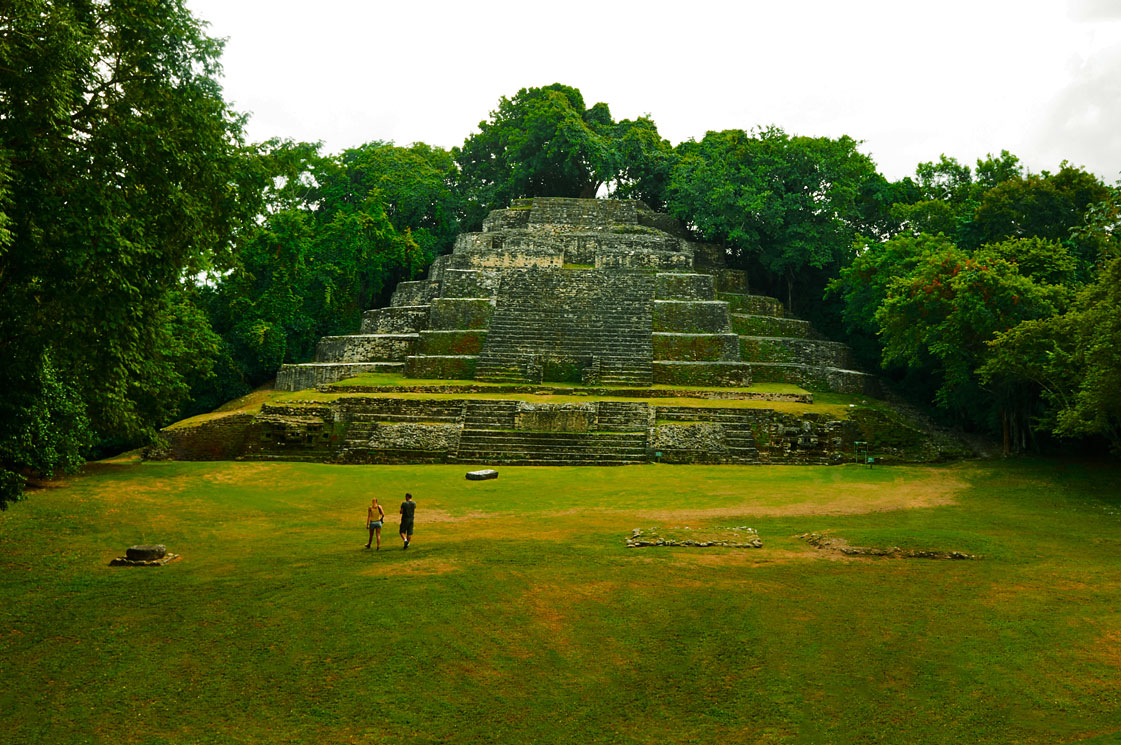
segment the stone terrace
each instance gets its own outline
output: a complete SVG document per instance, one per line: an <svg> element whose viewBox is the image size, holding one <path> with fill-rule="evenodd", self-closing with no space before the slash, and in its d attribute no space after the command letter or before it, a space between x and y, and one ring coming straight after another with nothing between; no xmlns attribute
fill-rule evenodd
<svg viewBox="0 0 1121 745"><path fill-rule="evenodd" d="M459 235L452 253L435 260L425 280L400 283L389 307L367 311L358 334L323 338L311 363L283 366L276 381L278 389L296 390L368 372L392 372L415 378L525 383L646 386L654 384L743 388L754 381L795 383L812 390L873 394L877 381L852 367L851 355L843 345L823 339L804 321L788 317L778 300L747 294L744 273L725 268L721 248L690 242L679 223L634 201L538 198L517 200L508 209L491 212L479 233Z"/></svg>

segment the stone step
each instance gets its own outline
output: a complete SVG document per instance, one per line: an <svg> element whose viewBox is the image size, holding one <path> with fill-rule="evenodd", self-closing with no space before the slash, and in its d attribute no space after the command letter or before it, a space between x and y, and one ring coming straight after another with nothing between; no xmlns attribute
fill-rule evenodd
<svg viewBox="0 0 1121 745"><path fill-rule="evenodd" d="M717 295L717 299L728 303L729 311L733 313L739 313L751 315L778 317L783 317L787 315L783 303L775 298L768 296L729 292L722 292Z"/></svg>
<svg viewBox="0 0 1121 745"><path fill-rule="evenodd" d="M356 363L386 361L404 362L407 357L414 352L420 337L416 332L402 334L364 334L322 337L316 346L315 361L322 363Z"/></svg>
<svg viewBox="0 0 1121 745"><path fill-rule="evenodd" d="M818 334L813 329L810 323L803 320L760 315L738 314L734 313L730 315L731 329L739 335L771 337L818 338Z"/></svg>
<svg viewBox="0 0 1121 745"><path fill-rule="evenodd" d="M294 391L310 388L367 373L387 373L404 374L405 364L400 362L338 363L326 362L324 363L308 363L283 365L278 372L275 385L277 390Z"/></svg>
<svg viewBox="0 0 1121 745"><path fill-rule="evenodd" d="M477 456L468 455L460 457L449 458L448 462L466 464L513 466L534 466L563 467L577 465L606 466L616 466L637 465L647 462L643 460L598 458L596 459L582 458L560 459L527 457L515 459L493 458L485 456Z"/></svg>
<svg viewBox="0 0 1121 745"><path fill-rule="evenodd" d="M818 391L875 396L882 395L881 384L876 376L857 370L823 367L791 363L751 363L753 379L762 382L777 382L792 383L812 391Z"/></svg>
<svg viewBox="0 0 1121 745"><path fill-rule="evenodd" d="M656 289L656 299L697 300L705 300L710 301L716 299L713 277L709 274L691 273L678 273L659 273L655 275Z"/></svg>
<svg viewBox="0 0 1121 745"><path fill-rule="evenodd" d="M396 289L391 298L391 307L403 307L423 305L428 303L434 298L439 297L440 285L439 281L422 280L407 282L399 282Z"/></svg>
<svg viewBox="0 0 1121 745"><path fill-rule="evenodd" d="M652 336L653 356L654 360L681 361L740 361L740 338L734 334L706 334L667 332L653 332Z"/></svg>
<svg viewBox="0 0 1121 745"><path fill-rule="evenodd" d="M430 305L418 305L381 308L369 310L363 313L360 329L360 333L367 334L390 333L416 333L427 327Z"/></svg>
<svg viewBox="0 0 1121 745"><path fill-rule="evenodd" d="M406 358L405 373L407 377L425 379L470 380L475 378L478 359L478 355L412 355Z"/></svg>
<svg viewBox="0 0 1121 745"><path fill-rule="evenodd" d="M746 363L725 361L671 361L657 360L652 363L653 381L660 384L726 387L746 387L752 384L752 367Z"/></svg>
<svg viewBox="0 0 1121 745"><path fill-rule="evenodd" d="M652 330L662 332L701 333L726 333L730 332L727 304L720 301L698 301L656 300L653 307Z"/></svg>
<svg viewBox="0 0 1121 745"><path fill-rule="evenodd" d="M810 338L754 336L740 335L737 340L742 361L754 363L789 363L846 369L850 369L855 365L850 349L842 343Z"/></svg>
<svg viewBox="0 0 1121 745"><path fill-rule="evenodd" d="M501 429L475 429L465 424L461 437L477 441L490 441L500 444L506 444L519 441L528 442L569 443L592 445L613 446L644 444L646 437L644 432L623 433L605 433L597 431L568 432Z"/></svg>

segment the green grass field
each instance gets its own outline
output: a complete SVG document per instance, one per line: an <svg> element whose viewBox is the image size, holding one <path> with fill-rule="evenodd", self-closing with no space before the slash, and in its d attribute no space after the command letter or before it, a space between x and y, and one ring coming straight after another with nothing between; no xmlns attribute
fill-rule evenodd
<svg viewBox="0 0 1121 745"><path fill-rule="evenodd" d="M1072 462L1032 461L925 467L750 467L504 468L496 481L467 482L463 466L348 466L254 463L120 463L94 464L85 476L34 493L0 515L0 743L909 743L1114 743L1121 734L1121 468ZM740 526L757 528L765 548L624 548L632 528ZM977 562L856 558L816 550L794 537L809 531L829 533L854 545L949 550L984 555ZM108 567L129 544L163 542L183 560L153 569ZM371 495L382 497L392 518L380 552L363 550L365 509ZM395 534L396 506L407 489L418 501L415 545L403 552Z"/></svg>

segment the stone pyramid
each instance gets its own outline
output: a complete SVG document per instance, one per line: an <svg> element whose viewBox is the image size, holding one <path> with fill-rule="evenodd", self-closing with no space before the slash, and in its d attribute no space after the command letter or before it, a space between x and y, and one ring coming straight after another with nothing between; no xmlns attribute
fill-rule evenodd
<svg viewBox="0 0 1121 745"><path fill-rule="evenodd" d="M486 381L515 384L562 383L576 385L646 387L656 384L714 387L744 387L756 382L790 382L811 390L856 393L871 392L876 379L853 368L847 347L819 337L807 322L786 317L780 301L747 293L744 272L726 268L720 247L692 242L676 219L654 212L639 201L536 198L516 200L508 209L492 211L480 232L460 235L452 253L436 259L425 281L400 282L389 307L366 311L359 334L322 338L313 363L282 366L277 377L277 388L295 391L369 372L392 372L415 378Z"/></svg>

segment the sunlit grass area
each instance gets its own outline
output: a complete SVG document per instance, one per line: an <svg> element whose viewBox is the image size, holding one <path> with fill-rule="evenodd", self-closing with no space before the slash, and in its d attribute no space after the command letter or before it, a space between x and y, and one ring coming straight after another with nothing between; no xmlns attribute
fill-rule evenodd
<svg viewBox="0 0 1121 745"><path fill-rule="evenodd" d="M445 742L656 743L1002 743L1114 742L1121 725L1121 503L1117 468L1057 462L966 463L939 467L749 467L503 468L497 481L467 482L463 466L346 466L258 463L119 463L94 464L85 476L37 492L0 515L0 742L261 743ZM625 548L625 539L635 527L704 529L744 525L757 529L764 548ZM984 557L974 561L850 558L811 547L795 536L822 532L856 545L963 551ZM161 542L184 558L160 569L112 568L107 563L133 543ZM380 552L364 549L366 504L380 496L390 517ZM418 501L415 542L406 552L395 535L397 506L406 490Z"/></svg>

